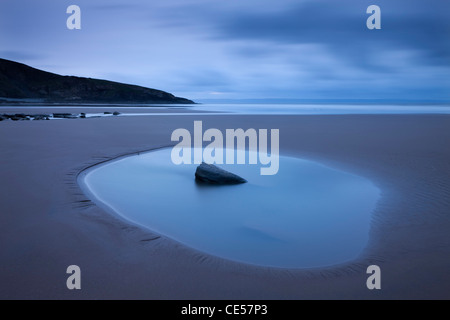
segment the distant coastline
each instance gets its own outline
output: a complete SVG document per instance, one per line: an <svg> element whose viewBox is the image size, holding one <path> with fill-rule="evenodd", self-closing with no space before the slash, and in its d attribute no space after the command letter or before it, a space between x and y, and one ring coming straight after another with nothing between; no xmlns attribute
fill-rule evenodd
<svg viewBox="0 0 450 320"><path fill-rule="evenodd" d="M150 107L167 106L169 105L174 107L178 105L201 105L201 103L194 102L188 103L164 102L151 102L145 103L128 101L120 102L103 103L89 102L56 102L34 101L27 100L21 101L15 101L4 99L0 96L0 107L7 107L11 106L18 107L22 106L27 107L88 107L130 107L134 108L145 107Z"/></svg>
<svg viewBox="0 0 450 320"><path fill-rule="evenodd" d="M120 83L112 81L72 76L64 76L33 68L24 64L4 59L0 59L0 105L9 104L21 105L38 104L42 105L57 104L83 105L86 104L112 104L116 103L123 104L195 104L194 101L181 97L177 97L170 93L160 90L135 85Z"/></svg>
<svg viewBox="0 0 450 320"><path fill-rule="evenodd" d="M268 98L266 99L200 99L196 102L199 104L293 104L300 105L304 104L321 105L450 105L450 100L432 100L386 99L300 99Z"/></svg>

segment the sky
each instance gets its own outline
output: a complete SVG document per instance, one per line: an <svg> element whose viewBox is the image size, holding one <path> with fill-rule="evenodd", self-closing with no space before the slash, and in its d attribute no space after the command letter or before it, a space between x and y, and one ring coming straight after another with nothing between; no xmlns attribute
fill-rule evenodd
<svg viewBox="0 0 450 320"><path fill-rule="evenodd" d="M164 90L179 96L201 101L206 99L365 99L426 100L450 100L450 1L444 0L186 0L0 0L0 57L24 63L37 68L60 74L106 79ZM381 29L369 30L366 25L367 7L375 4L381 8ZM81 30L69 30L65 23L70 15L65 12L69 5L78 5L81 10Z"/></svg>

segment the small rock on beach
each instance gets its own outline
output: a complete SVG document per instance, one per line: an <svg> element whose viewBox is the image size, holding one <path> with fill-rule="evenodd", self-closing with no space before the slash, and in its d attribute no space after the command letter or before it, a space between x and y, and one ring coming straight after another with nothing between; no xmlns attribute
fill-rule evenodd
<svg viewBox="0 0 450 320"><path fill-rule="evenodd" d="M241 177L232 173L222 169L214 165L202 162L197 168L195 173L195 177L196 181L206 183L219 185L223 185L236 184L246 183L248 181Z"/></svg>

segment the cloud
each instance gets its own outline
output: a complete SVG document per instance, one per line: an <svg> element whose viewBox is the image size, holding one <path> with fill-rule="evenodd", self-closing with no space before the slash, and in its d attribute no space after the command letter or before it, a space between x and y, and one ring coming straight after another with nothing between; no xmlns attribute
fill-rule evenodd
<svg viewBox="0 0 450 320"><path fill-rule="evenodd" d="M2 50L0 52L0 57L6 59L16 61L30 61L39 60L47 57L43 54L26 51L3 50Z"/></svg>
<svg viewBox="0 0 450 320"><path fill-rule="evenodd" d="M315 91L336 92L343 89L347 94L355 94L355 91L373 94L395 94L396 87L405 95L409 91L420 88L432 96L437 93L450 97L445 92L449 85L449 77L444 75L450 71L450 19L446 16L450 9L450 3L441 1L377 1L382 10L382 30L367 30L365 23L368 16L365 12L368 5L373 3L356 0L344 1L318 0L296 4L291 4L275 12L242 11L217 15L207 14L214 22L210 23L210 38L219 42L228 42L231 48L239 47L234 52L246 59L258 61L262 58L269 60L271 56L298 70L305 71L297 79L299 83L315 83ZM311 46L323 50L304 50Z"/></svg>
<svg viewBox="0 0 450 320"><path fill-rule="evenodd" d="M367 30L365 23L368 16L365 12L368 2L359 0L336 1L328 0L317 0L288 6L274 13L253 11L242 11L230 13L206 14L210 19L211 38L220 41L232 41L241 40L249 42L266 42L270 45L291 44L323 44L341 58L346 60L350 59L355 63L369 67L372 53L389 49L408 49L422 52L423 58L422 63L450 66L450 19L446 16L450 10L450 2L433 0L428 2L415 0L403 1L378 1L382 14L382 30Z"/></svg>
<svg viewBox="0 0 450 320"><path fill-rule="evenodd" d="M217 41L232 41L241 40L249 42L264 41L271 45L284 44L309 44L313 43L326 45L343 59L353 59L357 64L369 63L368 53L378 50L393 48L416 50L423 52L424 63L450 65L450 19L446 16L450 10L450 2L433 0L425 2L420 0L394 1L380 0L376 2L382 9L382 30L367 30L366 25L366 9L373 1L349 0L340 1L330 0L316 0L299 2L276 2L277 10L233 10L229 7L206 5L202 2L196 6L179 6L163 13L159 22L166 27L186 28L190 31ZM265 6L257 1L246 1L256 8Z"/></svg>

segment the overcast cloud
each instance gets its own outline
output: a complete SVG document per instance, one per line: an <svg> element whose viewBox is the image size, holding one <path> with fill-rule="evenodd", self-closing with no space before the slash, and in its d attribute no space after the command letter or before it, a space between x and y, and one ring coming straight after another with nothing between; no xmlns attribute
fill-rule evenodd
<svg viewBox="0 0 450 320"><path fill-rule="evenodd" d="M194 99L228 98L375 99L421 99L429 100L450 99L450 2L445 0L340 0L229 0L225 1L209 0L57 0L1 0L0 5L0 57L18 61L56 73L102 78L162 89L178 95ZM66 8L73 3L81 7L82 13L82 30L68 30L66 26ZM382 30L368 30L366 26L366 9L372 3L381 7Z"/></svg>

